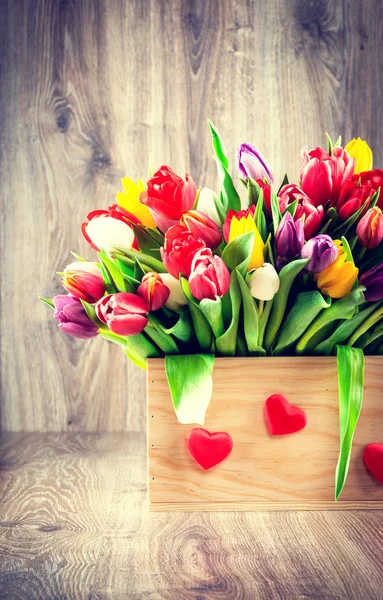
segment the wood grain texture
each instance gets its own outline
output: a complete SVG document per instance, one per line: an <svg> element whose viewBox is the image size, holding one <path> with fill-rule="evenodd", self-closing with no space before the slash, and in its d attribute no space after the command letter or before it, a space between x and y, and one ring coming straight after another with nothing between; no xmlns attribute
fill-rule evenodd
<svg viewBox="0 0 383 600"><path fill-rule="evenodd" d="M178 172L190 171L197 183L214 187L217 181L206 121L209 116L223 133L232 161L237 144L245 140L255 143L269 161L278 180L286 169L295 177L299 171L301 146L324 143L324 131L347 139L357 134L370 141L377 164L383 165L383 129L379 107L382 84L383 3L379 0L320 0L268 0L235 2L228 0L3 0L0 4L1 50L0 114L2 219L1 224L1 429L8 430L142 431L145 427L144 374L128 363L119 349L99 340L80 341L61 335L47 308L36 301L38 295L50 296L61 290L56 272L71 260L69 250L92 257L78 229L87 212L113 201L123 175L146 177L148 151L153 153L154 164L168 163Z"/></svg>
<svg viewBox="0 0 383 600"><path fill-rule="evenodd" d="M242 600L288 598L300 599L315 598L338 600L380 600L383 587L383 511L363 512L196 513L182 514L147 513L146 447L144 434L31 434L2 434L0 451L0 598L27 600L137 599L164 600Z"/></svg>
<svg viewBox="0 0 383 600"><path fill-rule="evenodd" d="M383 508L383 487L374 480L365 468L362 457L365 445L382 438L383 408L382 404L383 388L381 374L383 367L383 357L366 357L364 398L362 412L355 433L349 472L346 485L338 503L334 502L335 471L339 453L339 430L337 369L335 357L299 357L267 358L218 358L215 362L213 374L213 394L206 415L204 427L212 432L225 431L231 435L234 443L232 452L226 460L207 472L199 467L186 448L185 437L192 428L199 425L182 425L178 422L172 403L162 359L150 359L148 374L148 476L150 510L198 510L200 506L205 510L230 510L249 510L324 509ZM274 393L284 394L291 403L304 409L307 416L307 424L304 430L290 436L269 436L264 419L264 401Z"/></svg>

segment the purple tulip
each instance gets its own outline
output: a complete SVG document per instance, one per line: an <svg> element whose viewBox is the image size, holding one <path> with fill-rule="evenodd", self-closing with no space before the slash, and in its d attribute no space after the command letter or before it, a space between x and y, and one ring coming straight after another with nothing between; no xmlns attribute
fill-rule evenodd
<svg viewBox="0 0 383 600"><path fill-rule="evenodd" d="M254 181L267 179L269 183L273 183L273 177L269 166L263 157L252 144L244 143L243 142L237 151L237 158L239 171L242 178L247 181L250 176Z"/></svg>
<svg viewBox="0 0 383 600"><path fill-rule="evenodd" d="M322 271L334 262L338 256L338 249L329 235L324 234L320 234L307 241L303 247L301 253L301 258L310 258L308 263L306 269L313 272L318 273Z"/></svg>
<svg viewBox="0 0 383 600"><path fill-rule="evenodd" d="M304 244L304 228L302 218L295 221L290 213L286 212L280 223L275 236L275 245L278 255L283 260L278 262L280 264L285 263L294 258L301 253L302 248Z"/></svg>
<svg viewBox="0 0 383 600"><path fill-rule="evenodd" d="M59 328L67 334L77 338L90 338L95 337L98 333L98 329L88 317L79 299L69 295L58 295L53 298L53 302L55 307L54 317L59 321Z"/></svg>
<svg viewBox="0 0 383 600"><path fill-rule="evenodd" d="M366 301L376 302L383 299L383 263L379 265L370 269L364 273L359 279L359 284L366 287L366 291L364 293Z"/></svg>

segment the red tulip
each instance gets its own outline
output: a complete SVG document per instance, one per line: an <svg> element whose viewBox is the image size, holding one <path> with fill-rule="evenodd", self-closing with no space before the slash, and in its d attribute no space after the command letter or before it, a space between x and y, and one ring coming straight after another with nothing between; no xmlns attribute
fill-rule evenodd
<svg viewBox="0 0 383 600"><path fill-rule="evenodd" d="M379 187L381 191L377 205L378 207L383 209L383 170L378 169L374 169L374 170L363 172L356 174L352 177L352 181L356 183L360 180L360 185L370 187L375 193Z"/></svg>
<svg viewBox="0 0 383 600"><path fill-rule="evenodd" d="M161 231L165 232L172 226L178 224L181 217L184 213L192 209L196 198L197 190L196 186L192 178L186 174L184 180L177 175L167 166L162 166L147 183L147 191L141 195L140 201L150 209L158 227Z"/></svg>
<svg viewBox="0 0 383 600"><path fill-rule="evenodd" d="M105 294L105 284L100 270L94 262L83 262L74 262L67 266L64 271L64 275L62 283L64 288L72 295L89 303L95 303Z"/></svg>
<svg viewBox="0 0 383 600"><path fill-rule="evenodd" d="M82 232L85 238L94 250L98 251L102 249L109 251L117 247L124 249L138 248L130 222L131 221L138 224L141 223L135 216L125 210L117 204L113 204L108 207L108 210L97 210L93 211L87 215L88 222L82 223Z"/></svg>
<svg viewBox="0 0 383 600"><path fill-rule="evenodd" d="M325 206L328 201L336 202L339 196L342 182L351 178L354 171L355 162L343 148L339 147L334 147L331 155L321 148L317 148L309 152L305 152L301 169L300 179L302 189L309 197L315 206Z"/></svg>
<svg viewBox="0 0 383 600"><path fill-rule="evenodd" d="M96 305L96 313L99 319L109 327L112 331L118 335L125 336L135 335L141 333L146 326L148 321L146 316L149 311L149 307L143 298L134 294L122 292L106 296L99 301Z"/></svg>
<svg viewBox="0 0 383 600"><path fill-rule="evenodd" d="M366 213L359 222L356 229L356 233L362 246L369 249L376 248L381 242L383 238L383 215L382 210L376 206L367 211Z"/></svg>
<svg viewBox="0 0 383 600"><path fill-rule="evenodd" d="M250 215L254 218L256 206L252 205L246 210L241 210L237 212L233 210L229 210L226 216L226 218L223 224L223 228L222 229L224 238L227 244L229 241L230 230L232 218L235 216L239 220L242 218L246 218Z"/></svg>
<svg viewBox="0 0 383 600"><path fill-rule="evenodd" d="M356 213L363 205L366 200L374 193L370 185L358 185L358 183L352 180L348 180L343 183L338 200L336 203L337 212L340 219L344 221Z"/></svg>
<svg viewBox="0 0 383 600"><path fill-rule="evenodd" d="M150 272L145 274L140 285L137 290L137 294L145 300L149 307L149 311L155 311L160 309L167 301L170 294L170 290L163 282L161 277L158 273Z"/></svg>
<svg viewBox="0 0 383 600"><path fill-rule="evenodd" d="M230 283L230 274L228 268L219 256L214 256L209 248L198 250L193 259L192 266L192 271L189 280L190 291L197 300L202 300L206 298L214 300L217 296L222 297L227 293Z"/></svg>
<svg viewBox="0 0 383 600"><path fill-rule="evenodd" d="M214 221L202 212L195 210L191 210L184 214L183 214L180 220L180 224L188 229L193 236L201 239L205 242L206 246L214 250L222 243L222 234L220 229Z"/></svg>
<svg viewBox="0 0 383 600"><path fill-rule="evenodd" d="M259 185L263 192L264 198L264 204L269 214L271 215L271 185L270 183L266 183L262 180L261 179L257 179L256 181L258 185Z"/></svg>
<svg viewBox="0 0 383 600"><path fill-rule="evenodd" d="M180 274L187 278L189 277L191 270L191 266L194 256L199 249L207 247L205 243L202 239L194 237L186 228L180 225L172 226L166 233L165 236L164 246L161 250L161 255L163 263L169 273L178 279Z"/></svg>

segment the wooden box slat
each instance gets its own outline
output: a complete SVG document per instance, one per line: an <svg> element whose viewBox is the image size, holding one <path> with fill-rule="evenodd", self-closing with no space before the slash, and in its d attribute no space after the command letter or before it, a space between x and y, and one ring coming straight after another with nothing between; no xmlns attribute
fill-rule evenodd
<svg viewBox="0 0 383 600"><path fill-rule="evenodd" d="M364 403L355 434L348 479L339 503L334 502L335 470L339 452L339 434L337 369L335 357L266 357L262 358L216 358L213 376L213 395L207 411L204 427L210 431L227 431L233 438L234 446L231 454L223 463L206 472L192 459L185 446L185 438L188 431L197 425L182 425L178 422L173 408L162 359L149 359L148 374L148 480L150 510L258 510L315 509L383 509L383 486L377 483L366 470L362 458L364 446L372 442L383 442L383 357L366 357ZM304 430L293 435L277 437L269 437L264 420L264 402L272 393L281 393L306 411L308 422Z"/></svg>

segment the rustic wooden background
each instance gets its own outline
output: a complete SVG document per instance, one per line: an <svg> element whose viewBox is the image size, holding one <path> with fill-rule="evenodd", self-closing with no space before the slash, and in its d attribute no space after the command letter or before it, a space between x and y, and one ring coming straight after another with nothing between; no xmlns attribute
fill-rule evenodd
<svg viewBox="0 0 383 600"><path fill-rule="evenodd" d="M71 260L70 249L92 257L78 229L87 212L113 201L123 175L146 177L148 152L152 151L155 165L168 162L179 173L190 172L199 184L215 185L216 178L206 120L209 116L221 131L234 159L235 146L246 140L255 143L268 158L278 178L286 170L295 177L299 171L301 147L323 143L325 130L335 137L340 132L346 141L357 134L370 141L377 163L383 164L383 137L381 104L383 55L383 3L379 0L120 0L1 0L1 95L0 118L2 219L1 224L1 429L15 431L142 431L145 427L145 374L129 364L119 349L100 340L80 341L61 335L48 308L37 302L37 295L51 296L61 291L57 272Z"/></svg>

